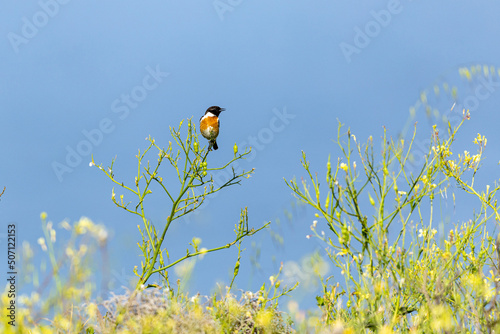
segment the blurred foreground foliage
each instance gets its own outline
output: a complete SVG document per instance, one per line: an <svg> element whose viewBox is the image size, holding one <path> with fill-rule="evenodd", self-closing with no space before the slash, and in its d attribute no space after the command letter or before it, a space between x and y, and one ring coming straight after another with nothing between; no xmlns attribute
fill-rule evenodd
<svg viewBox="0 0 500 334"><path fill-rule="evenodd" d="M96 224L84 217L72 225L65 221L61 223L61 229L70 231L71 236L63 246L56 246L56 230L51 222L47 220L47 213L42 213L42 223L45 236L40 238L37 247L41 248L43 257L39 270L34 265L35 250L27 243L23 244L23 253L22 283L33 288L33 293L16 298L15 319L8 318L11 299L8 295L8 285L1 297L0 304L3 312L0 324L0 333L234 333L292 333L291 321L288 316L278 310L278 299L291 291L296 287L287 288L280 279L281 270L256 292L240 292L238 298L229 286L210 296L194 295L190 296L182 291L180 279L178 279L176 288L145 288L133 290L121 295L112 294L107 300L100 302L92 301L92 294L96 291L94 274L96 269L93 251L105 246L108 234L104 226Z"/></svg>

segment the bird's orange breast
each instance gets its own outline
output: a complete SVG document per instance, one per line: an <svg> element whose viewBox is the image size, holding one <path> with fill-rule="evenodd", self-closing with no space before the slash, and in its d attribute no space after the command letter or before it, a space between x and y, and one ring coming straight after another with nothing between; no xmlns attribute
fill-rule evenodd
<svg viewBox="0 0 500 334"><path fill-rule="evenodd" d="M208 139L214 139L218 136L219 130L218 117L206 116L201 119L200 124L200 129L203 136Z"/></svg>

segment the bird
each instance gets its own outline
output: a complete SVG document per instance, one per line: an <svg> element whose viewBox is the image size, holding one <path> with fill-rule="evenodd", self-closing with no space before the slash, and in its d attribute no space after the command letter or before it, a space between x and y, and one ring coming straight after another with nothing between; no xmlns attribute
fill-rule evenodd
<svg viewBox="0 0 500 334"><path fill-rule="evenodd" d="M213 146L213 150L217 150L218 146L216 140L219 133L219 129L220 125L219 116L220 113L226 109L218 106L210 106L206 111L204 115L200 119L200 130L203 137L209 140L209 151Z"/></svg>

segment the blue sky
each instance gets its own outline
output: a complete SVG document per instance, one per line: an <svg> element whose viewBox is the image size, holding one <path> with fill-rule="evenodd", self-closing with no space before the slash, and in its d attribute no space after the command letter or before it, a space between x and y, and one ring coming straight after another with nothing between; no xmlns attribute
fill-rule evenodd
<svg viewBox="0 0 500 334"><path fill-rule="evenodd" d="M304 208L294 208L294 200L282 179L304 176L299 160L304 149L317 172L323 172L328 155L340 155L332 139L336 139L337 119L351 128L361 142L371 135L379 139L385 125L392 136L404 130L410 111L425 90L441 114L453 105L444 93L433 97L432 86L445 83L458 87L461 103L472 103L468 96L476 96L478 82L467 82L457 74L460 67L477 65L499 66L500 4L484 1L373 1L369 2L325 1L308 2L227 0L146 2L44 0L3 3L1 17L0 107L2 111L0 186L7 188L0 202L2 224L17 223L19 238L34 243L42 234L39 213L46 210L52 222L76 221L83 215L113 231L109 246L113 273L129 273L138 262L136 218L116 208L110 199L112 183L95 168L89 168L90 154L105 166L116 156L115 169L124 177L133 178L137 149L146 147L145 138L150 135L165 147L170 139L168 129L187 117L198 119L211 104L227 108L221 116L220 150L210 155L214 165L232 158L234 142L243 146L255 140L253 160L242 163L245 168L256 168L255 175L238 187L222 192L189 221L174 225L167 240L169 249L182 253L191 237L201 237L205 247L227 243L231 238L241 208L248 206L251 225L257 226L271 220L275 229L284 235L284 246L276 247L266 231L254 239L260 250L261 271L253 272L248 259L253 254L251 242L247 241L238 287L255 290L276 271L278 262L301 261L302 257L322 247L315 241L306 239L314 212ZM489 176L498 176L498 84L484 88L473 107L472 119L463 129L464 143L469 143L478 131L488 137ZM218 281L228 281L236 255L234 249L203 258L197 265L191 290L208 293ZM150 209L149 215L160 227L167 215L167 208L158 201ZM431 126L422 108L416 107L419 128L426 137ZM116 274L115 286L127 283ZM73 150L80 158L66 159ZM84 144L93 133L94 143ZM65 165L62 172L53 167ZM293 212L292 219L287 218L286 212Z"/></svg>

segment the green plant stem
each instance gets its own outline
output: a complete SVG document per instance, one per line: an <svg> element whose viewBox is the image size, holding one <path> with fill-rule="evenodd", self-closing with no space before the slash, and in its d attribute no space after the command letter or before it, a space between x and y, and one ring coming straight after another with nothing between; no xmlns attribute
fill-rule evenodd
<svg viewBox="0 0 500 334"><path fill-rule="evenodd" d="M188 183L186 187L186 180L187 176L184 177L179 195L178 197L172 205L171 211L166 224L160 238L155 246L154 253L148 269L146 273L141 278L138 283L138 287L143 284L155 273L166 269L172 266L171 265L166 267L155 270L154 269L159 253L167 232L171 224L175 217L176 210L179 203L182 199L184 195L189 189L195 179L194 174L190 176ZM208 155L209 151L207 151L202 161L203 162L205 161ZM177 263L181 261L177 261L173 263ZM184 259L189 257L185 257Z"/></svg>

